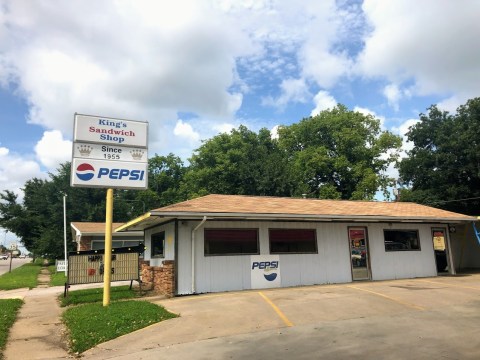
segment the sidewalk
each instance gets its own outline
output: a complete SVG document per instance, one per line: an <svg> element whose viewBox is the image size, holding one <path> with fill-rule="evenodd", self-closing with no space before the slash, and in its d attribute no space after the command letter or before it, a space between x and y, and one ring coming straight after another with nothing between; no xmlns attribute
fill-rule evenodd
<svg viewBox="0 0 480 360"><path fill-rule="evenodd" d="M19 289L15 291L8 291L5 297L14 298L23 298L24 303L20 309L15 323L10 330L7 346L4 352L5 360L58 359L73 358L68 354L65 340L63 339L64 329L60 319L62 310L59 306L56 298L63 289L58 287L54 288L48 288L49 276L47 268L43 268L38 278L39 284L37 288L31 290L25 289Z"/></svg>
<svg viewBox="0 0 480 360"><path fill-rule="evenodd" d="M70 358L75 357L68 353L67 340L65 336L65 329L61 320L63 310L59 305L57 299L58 295L63 294L64 286L49 287L50 275L46 267L44 267L38 277L38 286L33 289L24 288L5 291L0 291L0 299L15 298L23 299L24 303L18 313L16 321L10 330L8 341L4 354L5 360L37 360L41 359L50 360ZM76 290L101 287L100 282L73 286L72 290ZM127 285L129 281L117 282L112 286Z"/></svg>

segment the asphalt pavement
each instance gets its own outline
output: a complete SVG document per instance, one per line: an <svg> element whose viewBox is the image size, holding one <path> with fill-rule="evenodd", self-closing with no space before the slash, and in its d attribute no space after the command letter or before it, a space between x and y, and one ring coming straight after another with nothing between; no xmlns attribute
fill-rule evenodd
<svg viewBox="0 0 480 360"><path fill-rule="evenodd" d="M349 359L480 359L480 273L466 275L399 280L242 291L180 297L169 299L155 297L143 299L162 305L180 317L161 322L101 344L80 355L85 359L235 359ZM72 356L67 353L63 327L60 321L61 311L55 298L64 289L52 288L12 291L9 295L22 297L25 303L11 332L4 359L63 359Z"/></svg>
<svg viewBox="0 0 480 360"><path fill-rule="evenodd" d="M23 265L24 264L32 261L32 259L28 258L23 259L19 258L12 258L12 267L11 265L12 270ZM0 275L9 272L10 266L10 258L7 260L0 260Z"/></svg>

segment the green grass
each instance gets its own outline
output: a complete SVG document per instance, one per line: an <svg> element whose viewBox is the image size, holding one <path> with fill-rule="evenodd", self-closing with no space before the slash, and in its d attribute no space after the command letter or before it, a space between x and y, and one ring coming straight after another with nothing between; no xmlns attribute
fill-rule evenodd
<svg viewBox="0 0 480 360"><path fill-rule="evenodd" d="M100 303L82 305L67 309L63 315L63 320L69 330L70 342L70 348L75 353L80 353L101 343L167 319L173 318L178 316L167 311L162 307L155 304L144 301L134 301L131 300L112 303L107 307L103 307Z"/></svg>
<svg viewBox="0 0 480 360"><path fill-rule="evenodd" d="M63 294L59 296L60 304L63 307L70 305L75 305L88 303L101 302L103 301L103 288L97 288L93 289L87 289L81 290L69 291L67 297L63 297ZM138 292L129 289L129 286L117 286L111 287L110 296L110 300L113 301L123 299L131 299L139 296Z"/></svg>
<svg viewBox="0 0 480 360"><path fill-rule="evenodd" d="M50 280L50 286L64 286L67 280L67 278L64 271L60 272L56 272L56 267L55 265L51 265L47 267L51 275Z"/></svg>
<svg viewBox="0 0 480 360"><path fill-rule="evenodd" d="M19 299L0 299L0 354L0 359L3 359L3 351L5 348L7 342L9 331L15 320L19 309L22 305L23 301Z"/></svg>
<svg viewBox="0 0 480 360"><path fill-rule="evenodd" d="M31 263L27 263L18 268L14 269L11 273L6 273L0 276L0 290L8 290L22 288L33 288L37 286L37 278L39 273L41 269L41 266Z"/></svg>

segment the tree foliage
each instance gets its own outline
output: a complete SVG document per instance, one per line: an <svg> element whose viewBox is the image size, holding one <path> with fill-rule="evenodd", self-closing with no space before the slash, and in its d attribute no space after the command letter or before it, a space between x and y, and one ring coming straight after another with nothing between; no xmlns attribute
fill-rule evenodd
<svg viewBox="0 0 480 360"><path fill-rule="evenodd" d="M269 130L261 129L258 134L248 129L244 125L233 130L228 134L220 134L205 142L195 153L190 160L191 165L185 177L184 188L189 197L211 193L224 194L261 195L282 196L291 196L293 187L293 180L290 175L290 168L284 153L279 149L277 140L273 139Z"/></svg>
<svg viewBox="0 0 480 360"><path fill-rule="evenodd" d="M322 112L317 116L304 119L297 124L281 127L277 138L268 129L262 129L257 133L243 126L205 141L194 153L186 167L181 159L173 154L162 156L155 154L148 162L149 187L146 191L114 190L114 221L120 222L127 221L149 210L210 193L280 196L299 196L306 193L310 197L349 199L372 199L378 188L386 188L390 180L384 172L389 164L396 159L400 138L380 129L380 121L371 116L351 111L340 105L333 109ZM0 225L19 236L28 250L37 254L58 257L63 257L63 194L67 194L67 224L73 221L86 221L103 222L105 218L105 189L70 188L70 163L64 163L47 179L34 178L25 183L23 200L19 200L13 192L7 190L0 193ZM67 230L69 248L74 247Z"/></svg>
<svg viewBox="0 0 480 360"><path fill-rule="evenodd" d="M280 145L287 153L293 169L292 173L297 176L295 195L305 193L312 197L343 199L372 199L379 188L385 190L392 181L385 173L388 165L397 159L402 140L390 132L381 130L380 121L372 116L349 110L341 104L332 109L323 111L317 116L306 118L298 123L279 129L279 137Z"/></svg>
<svg viewBox="0 0 480 360"><path fill-rule="evenodd" d="M399 171L403 184L407 186L407 190L402 190L401 200L417 202L463 213L478 215L479 211L480 201L476 198L480 197L480 97L468 101L457 109L457 114L452 114L441 110L435 105L430 107L427 114L420 114L420 122L413 126L407 134L408 140L414 144L413 149L407 153L408 157L402 160L399 166Z"/></svg>

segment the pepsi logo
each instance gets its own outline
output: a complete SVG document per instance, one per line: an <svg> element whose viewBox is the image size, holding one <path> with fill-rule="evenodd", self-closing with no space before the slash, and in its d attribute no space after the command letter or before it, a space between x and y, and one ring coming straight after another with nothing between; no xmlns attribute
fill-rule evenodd
<svg viewBox="0 0 480 360"><path fill-rule="evenodd" d="M76 170L76 175L79 179L83 181L87 181L91 180L94 176L95 170L92 165L85 163L79 164Z"/></svg>
<svg viewBox="0 0 480 360"><path fill-rule="evenodd" d="M277 273L272 273L270 274L264 274L265 279L268 281L274 281L277 277Z"/></svg>

